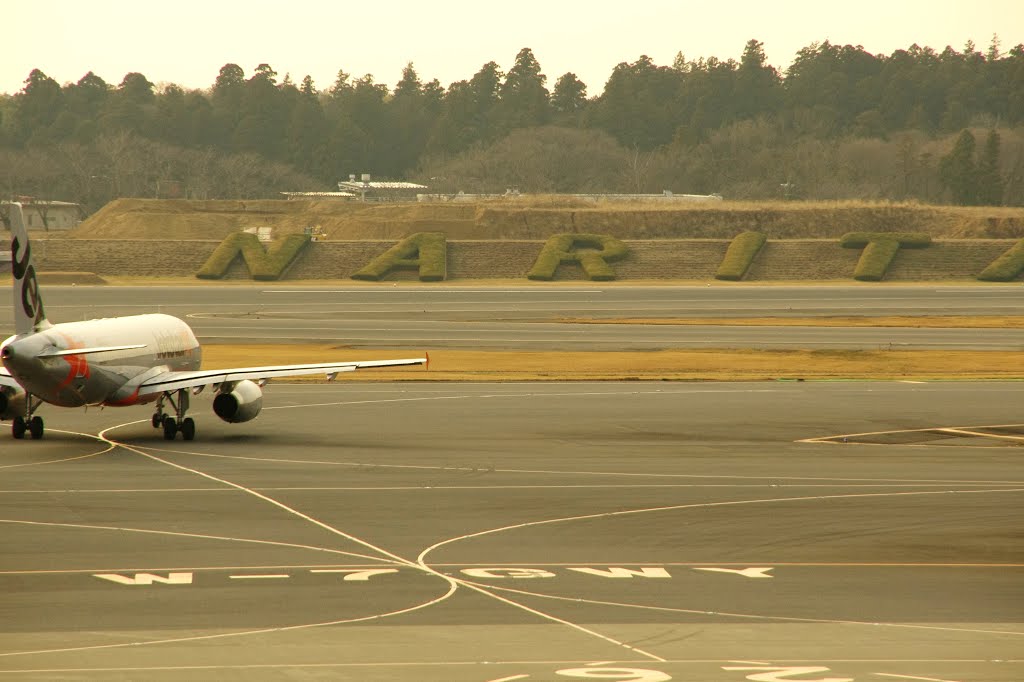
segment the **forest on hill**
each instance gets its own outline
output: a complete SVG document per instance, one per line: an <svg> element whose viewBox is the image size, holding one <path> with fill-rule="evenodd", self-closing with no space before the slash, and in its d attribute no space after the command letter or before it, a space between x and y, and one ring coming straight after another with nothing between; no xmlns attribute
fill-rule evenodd
<svg viewBox="0 0 1024 682"><path fill-rule="evenodd" d="M995 36L987 50L918 47L875 55L858 46L815 43L800 50L784 73L767 63L762 42L748 40L739 61L678 56L672 65L658 65L646 56L617 65L597 96L571 72L550 81L530 48L521 49L507 73L490 61L469 78L443 86L436 80L424 81L410 62L395 87L340 71L335 82L321 89L307 76L298 82L262 63L249 75L237 64L224 64L208 90L186 90L175 84L156 85L135 71L114 86L89 71L76 83L60 84L36 68L19 93L0 95L0 195L76 201L92 211L115 197L276 198L282 190L329 190L352 173L420 181L438 192L501 192L510 187L533 193L582 192L642 192L719 193L730 199L868 199L980 205L1024 205L1024 44L1003 52Z"/></svg>

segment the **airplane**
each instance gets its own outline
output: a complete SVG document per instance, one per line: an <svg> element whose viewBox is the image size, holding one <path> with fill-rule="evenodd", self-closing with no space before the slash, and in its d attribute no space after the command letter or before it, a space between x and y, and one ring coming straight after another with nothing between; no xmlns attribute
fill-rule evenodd
<svg viewBox="0 0 1024 682"><path fill-rule="evenodd" d="M365 368L428 364L429 357L404 359L265 366L210 370L201 370L201 347L190 327L179 318L163 314L149 314L53 324L46 317L20 202L10 203L11 246L15 335L0 343L0 420L12 420L12 435L16 439L44 437L44 421L35 412L44 403L60 407L103 406L121 407L156 402L151 426L162 430L165 440L174 440L179 432L187 442L195 438L195 421L187 415L191 398L210 386L215 393L212 410L220 419L233 424L252 420L262 411L263 387L273 377L323 374L332 382L338 374Z"/></svg>

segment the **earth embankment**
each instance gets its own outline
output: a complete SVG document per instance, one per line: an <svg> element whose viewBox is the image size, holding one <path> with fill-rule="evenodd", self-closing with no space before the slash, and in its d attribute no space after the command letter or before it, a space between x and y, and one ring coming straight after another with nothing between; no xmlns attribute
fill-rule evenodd
<svg viewBox="0 0 1024 682"><path fill-rule="evenodd" d="M162 239L221 240L232 232L253 227L273 227L276 234L301 232L308 227L318 227L326 240L399 239L420 231L442 231L449 240L546 239L549 235L564 232L600 233L623 239L730 239L743 230L761 231L770 239L828 239L853 231L922 232L940 239L1011 239L1024 237L1024 209L1005 207L951 207L893 203L842 202L713 202L707 203L597 202L555 198L521 199L471 203L367 203L332 200L306 201L260 200L211 201L122 199L109 203L66 236L81 239Z"/></svg>

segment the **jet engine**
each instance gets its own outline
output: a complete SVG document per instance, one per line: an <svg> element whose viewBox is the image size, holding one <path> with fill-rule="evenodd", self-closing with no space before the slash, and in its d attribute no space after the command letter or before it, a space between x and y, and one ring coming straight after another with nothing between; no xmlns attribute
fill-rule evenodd
<svg viewBox="0 0 1024 682"><path fill-rule="evenodd" d="M255 382L244 380L231 385L224 385L213 401L213 409L216 415L223 420L230 423L240 423L252 420L260 413L262 406L262 390Z"/></svg>
<svg viewBox="0 0 1024 682"><path fill-rule="evenodd" d="M0 388L0 420L9 420L19 415L25 415L26 401L27 397L25 391L19 388L4 386Z"/></svg>

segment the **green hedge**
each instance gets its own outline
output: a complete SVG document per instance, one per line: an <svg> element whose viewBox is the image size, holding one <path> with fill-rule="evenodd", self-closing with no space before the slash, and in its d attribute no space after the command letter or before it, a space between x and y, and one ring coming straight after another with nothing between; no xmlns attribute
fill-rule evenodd
<svg viewBox="0 0 1024 682"><path fill-rule="evenodd" d="M902 248L925 248L931 245L932 241L931 236L925 233L881 232L852 232L841 236L841 244L843 248L863 248L873 241L889 240L898 242Z"/></svg>
<svg viewBox="0 0 1024 682"><path fill-rule="evenodd" d="M752 231L746 231L736 236L732 241L715 275L715 279L730 281L738 281L743 278L756 256L767 241L766 237L763 233Z"/></svg>
<svg viewBox="0 0 1024 682"><path fill-rule="evenodd" d="M549 238L527 276L529 280L546 281L553 280L558 266L563 263L580 265L587 279L594 281L611 281L616 279L616 273L608 263L623 259L628 253L628 249L623 242L610 236L593 234L558 234ZM576 251L577 248L596 249L596 251Z"/></svg>
<svg viewBox="0 0 1024 682"><path fill-rule="evenodd" d="M1024 269L1024 238L1001 255L989 265L977 276L977 280L1002 282L1011 281L1017 278Z"/></svg>
<svg viewBox="0 0 1024 682"><path fill-rule="evenodd" d="M440 232L422 232L411 235L372 260L368 264L351 276L352 280L379 281L394 270L407 269L417 269L419 280L424 282L443 281L446 277L447 252L445 234Z"/></svg>
<svg viewBox="0 0 1024 682"><path fill-rule="evenodd" d="M880 281L886 273L893 259L900 248L924 248L931 245L931 235L920 233L883 233L858 232L845 234L840 241L842 248L864 248L854 272L854 279L861 281Z"/></svg>
<svg viewBox="0 0 1024 682"><path fill-rule="evenodd" d="M280 240L276 240L269 249L264 247L255 234L240 232L230 235L222 241L196 274L197 279L223 279L237 255L241 253L253 279L264 281L278 280L310 241L310 236L297 234L289 235Z"/></svg>

